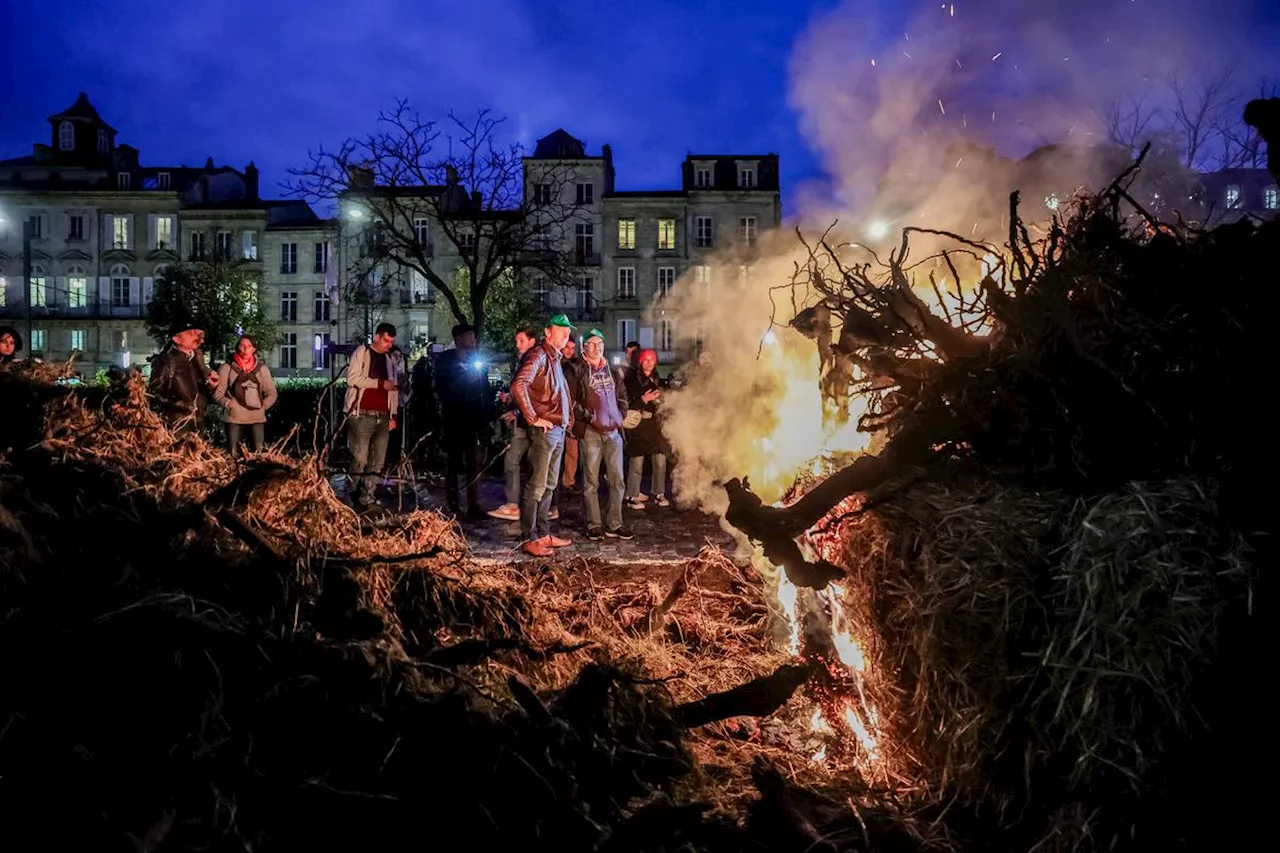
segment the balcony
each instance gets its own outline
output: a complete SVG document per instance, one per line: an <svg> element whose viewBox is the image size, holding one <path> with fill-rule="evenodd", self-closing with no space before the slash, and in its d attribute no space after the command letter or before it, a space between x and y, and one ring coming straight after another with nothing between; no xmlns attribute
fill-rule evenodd
<svg viewBox="0 0 1280 853"><path fill-rule="evenodd" d="M565 307L565 312L571 321L576 324L595 323L604 322L604 307L592 298L587 300L579 299L575 306Z"/></svg>
<svg viewBox="0 0 1280 853"><path fill-rule="evenodd" d="M64 320L141 319L147 316L146 304L116 305L107 300L92 300L81 306L55 305L33 305L29 312L33 320L55 321ZM28 315L28 310L25 302L19 300L0 304L0 318L8 320L24 320Z"/></svg>

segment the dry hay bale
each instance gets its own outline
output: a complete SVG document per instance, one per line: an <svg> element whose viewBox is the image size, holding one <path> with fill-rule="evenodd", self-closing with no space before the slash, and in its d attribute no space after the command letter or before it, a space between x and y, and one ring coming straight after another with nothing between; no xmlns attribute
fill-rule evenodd
<svg viewBox="0 0 1280 853"><path fill-rule="evenodd" d="M1209 682L1219 686L1247 663L1224 659L1217 646L1233 617L1248 612L1252 576L1242 539L1222 529L1212 495L1190 479L1128 486L1124 491L1087 499L971 480L920 485L848 523L844 532L852 615L867 646L870 695L880 711L887 760L901 776L921 782L932 796L983 809L1006 832L1029 845L1051 838L1044 849L1070 849L1086 840L1102 849L1115 839L1130 841L1142 797L1155 792L1178 797L1173 776L1205 722L1231 698L1206 693ZM1138 837L1147 838L1159 816L1150 814Z"/></svg>

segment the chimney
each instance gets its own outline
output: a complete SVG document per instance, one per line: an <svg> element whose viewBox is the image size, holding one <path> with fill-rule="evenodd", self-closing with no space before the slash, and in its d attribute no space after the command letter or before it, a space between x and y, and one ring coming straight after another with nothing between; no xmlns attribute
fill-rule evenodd
<svg viewBox="0 0 1280 853"><path fill-rule="evenodd" d="M207 157L206 163L204 167L205 171L212 171L216 168L212 157Z"/></svg>
<svg viewBox="0 0 1280 853"><path fill-rule="evenodd" d="M615 173L613 164L612 149L610 144L604 144L602 147L602 157L604 161L604 183L603 192L607 194L614 192L615 186Z"/></svg>
<svg viewBox="0 0 1280 853"><path fill-rule="evenodd" d="M471 200L473 207L473 209L478 210L482 209L482 193L477 190L471 193Z"/></svg>
<svg viewBox="0 0 1280 853"><path fill-rule="evenodd" d="M450 164L446 165L446 187L452 187L458 185L458 173L456 167Z"/></svg>
<svg viewBox="0 0 1280 853"><path fill-rule="evenodd" d="M374 172L370 165L362 163L350 165L347 171L348 189L354 191L370 190L374 185Z"/></svg>
<svg viewBox="0 0 1280 853"><path fill-rule="evenodd" d="M259 200L259 172L252 160L245 168L244 173L247 199L254 200Z"/></svg>

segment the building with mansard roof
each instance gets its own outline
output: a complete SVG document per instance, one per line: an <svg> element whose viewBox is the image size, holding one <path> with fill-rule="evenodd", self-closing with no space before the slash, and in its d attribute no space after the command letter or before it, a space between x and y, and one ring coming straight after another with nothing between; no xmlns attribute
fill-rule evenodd
<svg viewBox="0 0 1280 853"><path fill-rule="evenodd" d="M262 199L256 169L252 162L241 169L207 160L203 166L146 164L137 148L117 141L117 131L101 115L83 92L69 108L50 116L47 142L35 144L30 155L0 161L0 321L23 330L28 352L49 360L65 360L73 351L81 353L78 366L86 374L111 365L143 364L157 348L143 325L155 280L172 262L205 260L219 254L241 262L265 285L264 297L288 316L276 288L300 296L312 279L313 265L286 264L278 257L277 232L293 235L294 244L314 253L313 241L324 242L331 224L319 219L303 201ZM300 354L288 367L311 368L315 313L302 312L296 329L286 328ZM30 228L30 277L25 276L24 229ZM277 365L286 351L275 353Z"/></svg>

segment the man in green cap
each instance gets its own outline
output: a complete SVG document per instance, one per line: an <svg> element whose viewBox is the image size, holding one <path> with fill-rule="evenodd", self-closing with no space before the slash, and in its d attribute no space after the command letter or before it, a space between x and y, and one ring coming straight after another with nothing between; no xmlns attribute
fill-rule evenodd
<svg viewBox="0 0 1280 853"><path fill-rule="evenodd" d="M595 327L584 336L582 365L570 381L574 405L574 434L579 440L585 474L583 489L588 526L587 537L593 540L611 538L632 539L635 535L622 523L622 506L624 485L622 424L628 407L625 391L604 356L604 334ZM598 491L600 468L603 461L609 493L607 517L602 520Z"/></svg>
<svg viewBox="0 0 1280 853"><path fill-rule="evenodd" d="M529 428L530 446L528 453L532 472L522 494L520 518L524 552L534 557L548 557L554 548L570 545L570 541L550 534L549 515L552 498L560 477L566 431L572 427L572 405L569 388L561 366L561 352L573 329L565 314L556 314L549 320L543 341L526 354L511 385L511 396Z"/></svg>

